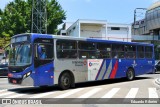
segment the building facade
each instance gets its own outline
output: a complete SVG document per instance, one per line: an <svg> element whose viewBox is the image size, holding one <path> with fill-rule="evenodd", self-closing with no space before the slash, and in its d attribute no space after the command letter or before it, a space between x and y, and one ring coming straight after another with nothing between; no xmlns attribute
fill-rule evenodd
<svg viewBox="0 0 160 107"><path fill-rule="evenodd" d="M61 31L66 31L66 35L69 36L77 37L94 38L109 40L126 41L130 42L131 40L131 25L127 24L110 23L106 23L108 22L105 20L86 20L80 19L78 20L74 23L67 29L65 30L66 29L61 29ZM66 24L67 23L63 24L66 25Z"/></svg>

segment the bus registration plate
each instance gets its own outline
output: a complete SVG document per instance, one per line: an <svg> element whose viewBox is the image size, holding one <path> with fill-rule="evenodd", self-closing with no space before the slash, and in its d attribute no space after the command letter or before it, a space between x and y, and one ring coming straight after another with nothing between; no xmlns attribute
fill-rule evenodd
<svg viewBox="0 0 160 107"><path fill-rule="evenodd" d="M12 80L12 83L16 84L18 82L16 80Z"/></svg>

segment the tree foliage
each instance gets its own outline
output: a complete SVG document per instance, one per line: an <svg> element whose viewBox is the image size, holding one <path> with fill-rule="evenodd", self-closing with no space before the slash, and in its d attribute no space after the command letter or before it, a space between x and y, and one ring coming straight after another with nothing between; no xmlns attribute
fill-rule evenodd
<svg viewBox="0 0 160 107"><path fill-rule="evenodd" d="M32 8L32 0L15 0L12 2L8 3L4 10L0 10L0 37L10 37L16 34L25 33L30 33L31 31L31 26ZM64 22L62 21L66 19L65 11L63 10L61 6L57 1L58 0L47 0L47 32L51 34L54 34L56 30L58 25Z"/></svg>

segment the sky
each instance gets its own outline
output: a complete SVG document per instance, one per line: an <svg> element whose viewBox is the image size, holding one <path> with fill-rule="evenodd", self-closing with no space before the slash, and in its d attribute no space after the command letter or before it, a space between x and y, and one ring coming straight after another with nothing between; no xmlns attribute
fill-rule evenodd
<svg viewBox="0 0 160 107"><path fill-rule="evenodd" d="M147 8L153 4L155 2L159 0L57 0L61 5L64 10L66 11L66 15L67 19L63 22L74 22L79 19L83 19L102 20L107 20L107 22L112 23L124 23L128 24L133 22L134 16L134 10L137 8ZM8 2L12 1L14 0L0 0L0 8L3 9L5 9L4 8ZM144 15L142 11L141 11L136 15L140 18L142 18Z"/></svg>

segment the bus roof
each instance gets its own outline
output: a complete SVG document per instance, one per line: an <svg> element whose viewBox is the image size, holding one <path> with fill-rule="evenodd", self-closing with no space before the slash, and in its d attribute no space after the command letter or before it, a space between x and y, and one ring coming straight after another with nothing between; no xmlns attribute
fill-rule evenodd
<svg viewBox="0 0 160 107"><path fill-rule="evenodd" d="M36 36L44 38L53 38L60 39L75 40L81 40L93 42L104 42L111 43L124 44L137 45L154 46L153 44L146 43L132 42L117 41L109 40L100 39L98 38L99 39L94 38L90 38L80 37L64 36L60 35L44 34L30 33L23 33L25 34L20 34L13 36L15 37L25 35L29 35Z"/></svg>

